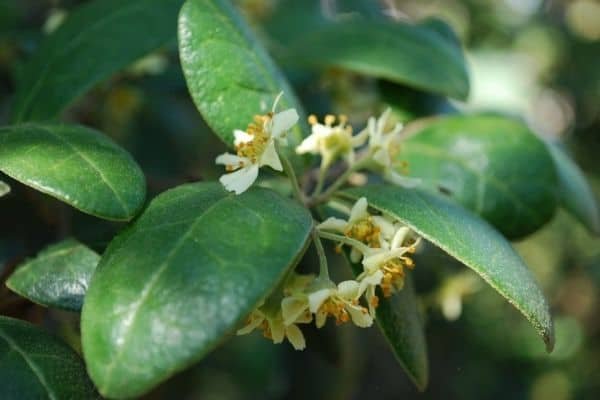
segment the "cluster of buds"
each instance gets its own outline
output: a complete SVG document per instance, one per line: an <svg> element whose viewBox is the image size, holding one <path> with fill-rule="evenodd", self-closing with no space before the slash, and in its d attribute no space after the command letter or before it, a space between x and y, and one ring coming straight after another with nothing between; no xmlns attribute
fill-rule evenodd
<svg viewBox="0 0 600 400"><path fill-rule="evenodd" d="M245 326L236 332L240 335L249 333L255 329L261 330L264 336L280 344L286 337L296 350L305 349L305 339L298 325L314 322L317 328L323 327L330 316L339 324L350 322L359 327L371 327L379 301L375 288L380 287L384 297L388 297L403 287L405 268L411 269L415 266L410 256L414 253L419 242L413 238L409 229L389 217L369 214L367 199L361 198L353 206L348 220L329 218L318 226L318 230L332 232L344 239L340 245L347 244L351 246L351 259L355 262L362 262L363 272L354 280L346 280L336 285L328 277L298 274L294 273L284 284L280 297L275 300L270 299L251 313Z"/></svg>

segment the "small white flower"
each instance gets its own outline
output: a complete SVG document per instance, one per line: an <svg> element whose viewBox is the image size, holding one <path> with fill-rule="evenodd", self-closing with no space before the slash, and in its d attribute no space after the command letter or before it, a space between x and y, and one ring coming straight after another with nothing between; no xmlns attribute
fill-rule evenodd
<svg viewBox="0 0 600 400"><path fill-rule="evenodd" d="M366 198L363 197L358 199L351 209L349 219L345 220L339 218L331 217L318 225L318 228L325 231L330 231L339 233L363 243L367 246L373 248L380 248L388 246L388 242L396 232L393 223L386 218L381 216L372 216L368 211L368 203ZM352 262L356 262L360 261L362 252L360 248L353 247L350 256Z"/></svg>
<svg viewBox="0 0 600 400"><path fill-rule="evenodd" d="M414 263L408 255L413 254L420 242L420 238L408 245L404 245L410 233L410 229L406 227L401 227L396 232L388 248L374 249L365 254L362 263L364 271L357 279L361 282L365 282L360 290L367 290L369 285L373 285L374 282L381 287L385 297L390 297L393 291L402 289L404 282L405 273L404 268L414 269ZM369 295L366 299L370 302Z"/></svg>
<svg viewBox="0 0 600 400"><path fill-rule="evenodd" d="M285 337L289 341L296 350L303 350L306 346L305 339L301 331L296 324L285 325L283 319L281 310L274 315L270 315L259 308L253 311L248 318L247 324L242 328L237 331L237 335L244 335L249 333L256 329L260 329L265 337L272 340L276 344L282 343Z"/></svg>
<svg viewBox="0 0 600 400"><path fill-rule="evenodd" d="M395 170L394 159L400 151L400 144L403 138L402 132L403 126L401 123L397 123L392 126L390 121L391 109L387 108L378 119L370 117L367 126L358 136L368 134L369 140L368 145L373 153L373 159L383 170L383 178L397 185L409 188L415 187L421 183L421 179L408 177L399 173Z"/></svg>
<svg viewBox="0 0 600 400"><path fill-rule="evenodd" d="M356 281L352 280L348 280L339 283L336 288L327 288L318 290L309 294L308 297L309 310L315 314L315 321L317 329L325 325L326 320L329 315L333 316L338 324L344 323L350 320L356 325L360 327L368 327L372 325L373 319L366 308L359 304L359 300L362 294L360 291L360 284Z"/></svg>
<svg viewBox="0 0 600 400"><path fill-rule="evenodd" d="M258 177L259 168L266 165L278 171L283 170L280 160L275 147L275 140L282 140L285 134L298 120L298 115L295 109L290 109L277 113L271 112L265 115L255 116L254 122L250 123L246 131L234 130L234 144L237 154L224 153L216 158L215 163L225 165L227 171L234 171L221 176L220 180L226 190L240 194L247 190ZM273 106L273 111L281 95L280 93Z"/></svg>
<svg viewBox="0 0 600 400"><path fill-rule="evenodd" d="M382 283L384 276L384 271L378 270L370 274L363 274L359 282L359 292L364 293L368 305L370 317L375 318L376 314L376 309L379 304L379 299L375 292L376 288Z"/></svg>
<svg viewBox="0 0 600 400"><path fill-rule="evenodd" d="M318 123L317 119L313 114L309 118L309 122L312 126L311 135L305 138L301 144L295 149L298 154L312 153L310 154L320 154L322 158L322 168L326 168L338 158L343 158L350 164L354 163L355 155L354 148L364 144L364 137L352 136L352 127L348 125L346 116L339 116L337 125L333 125L336 118L332 115L327 115L323 124Z"/></svg>

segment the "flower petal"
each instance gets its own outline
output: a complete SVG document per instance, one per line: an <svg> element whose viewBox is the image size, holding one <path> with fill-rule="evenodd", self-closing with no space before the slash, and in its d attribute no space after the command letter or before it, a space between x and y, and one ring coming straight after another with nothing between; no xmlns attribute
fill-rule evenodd
<svg viewBox="0 0 600 400"><path fill-rule="evenodd" d="M365 328L366 327L370 327L373 323L373 319L364 307L352 305L347 304L345 308L351 316L352 321L356 326Z"/></svg>
<svg viewBox="0 0 600 400"><path fill-rule="evenodd" d="M321 328L325 325L327 318L328 314L327 313L322 311L318 311L315 316L315 325L317 328Z"/></svg>
<svg viewBox="0 0 600 400"><path fill-rule="evenodd" d="M291 343L295 350L302 350L306 348L306 345L304 337L300 329L295 325L291 325L285 328L285 334L289 342Z"/></svg>
<svg viewBox="0 0 600 400"><path fill-rule="evenodd" d="M362 253L356 247L352 247L350 254L350 260L352 263L356 263L360 262L362 255Z"/></svg>
<svg viewBox="0 0 600 400"><path fill-rule="evenodd" d="M396 232L392 240L391 244L391 248L393 249L401 247L403 243L410 231L411 230L407 227L400 227Z"/></svg>
<svg viewBox="0 0 600 400"><path fill-rule="evenodd" d="M369 136L369 130L366 128L359 132L358 134L351 137L351 144L354 148L362 146L368 138Z"/></svg>
<svg viewBox="0 0 600 400"><path fill-rule="evenodd" d="M232 191L239 195L248 189L257 178L258 174L259 166L255 164L251 164L248 166L246 166L234 172L222 175L219 180L228 191Z"/></svg>
<svg viewBox="0 0 600 400"><path fill-rule="evenodd" d="M254 138L254 136L244 131L235 129L234 134L234 145L237 146L240 144L245 143L251 142Z"/></svg>
<svg viewBox="0 0 600 400"><path fill-rule="evenodd" d="M283 169L281 162L278 155L273 141L270 141L264 151L260 158L259 163L260 166L267 165L274 169L278 171L282 171Z"/></svg>
<svg viewBox="0 0 600 400"><path fill-rule="evenodd" d="M336 232L344 233L348 224L347 225L347 221L338 218L332 217L331 217L326 220L318 225L317 228L323 230L335 231Z"/></svg>
<svg viewBox="0 0 600 400"><path fill-rule="evenodd" d="M391 109L388 107L380 116L378 120L377 119L377 124L376 128L378 132L383 133L385 129L387 122L388 119L391 112Z"/></svg>
<svg viewBox="0 0 600 400"><path fill-rule="evenodd" d="M271 332L271 338L275 344L282 343L285 336L285 328L283 324L283 320L277 316L273 318L268 318L269 327Z"/></svg>
<svg viewBox="0 0 600 400"><path fill-rule="evenodd" d="M389 250L377 250L364 257L362 262L364 270L369 273L373 273L378 270L380 265L385 262L390 252Z"/></svg>
<svg viewBox="0 0 600 400"><path fill-rule="evenodd" d="M346 300L353 300L357 299L360 295L359 291L360 285L357 281L353 280L347 280L339 283L337 287L338 295L342 298Z"/></svg>
<svg viewBox="0 0 600 400"><path fill-rule="evenodd" d="M385 218L381 216L373 216L372 219L373 223L380 229L381 234L383 237L388 239L393 237L396 231L394 227L394 224Z"/></svg>
<svg viewBox="0 0 600 400"><path fill-rule="evenodd" d="M236 334L239 335L243 335L247 334L251 332L259 326L265 320L264 316L255 312L254 312L250 315L249 319L249 323L243 327L238 330L237 330Z"/></svg>
<svg viewBox="0 0 600 400"><path fill-rule="evenodd" d="M359 221L368 217L369 213L367 212L368 204L366 197L362 197L357 200L353 207L352 206L350 217L348 221L349 223L353 223Z"/></svg>
<svg viewBox="0 0 600 400"><path fill-rule="evenodd" d="M237 169L247 165L251 164L250 160L246 157L242 157L229 153L225 153L216 157L215 162L216 164L229 166Z"/></svg>
<svg viewBox="0 0 600 400"><path fill-rule="evenodd" d="M298 114L296 110L292 108L292 109L285 110L274 115L272 121L272 127L271 136L275 138L279 137L283 133L289 130L292 126L296 124L299 118Z"/></svg>
<svg viewBox="0 0 600 400"><path fill-rule="evenodd" d="M359 296L365 292L369 286L373 287L381 284L384 274L381 270L377 270L371 274L364 275L360 281Z"/></svg>
<svg viewBox="0 0 600 400"><path fill-rule="evenodd" d="M317 123L312 125L311 131L311 135L315 135L317 139L321 139L329 136L333 133L334 129L332 127Z"/></svg>
<svg viewBox="0 0 600 400"><path fill-rule="evenodd" d="M385 147L381 147L383 148L378 149L373 156L373 160L383 167L387 167L391 166L392 160L390 157L388 149Z"/></svg>
<svg viewBox="0 0 600 400"><path fill-rule="evenodd" d="M297 154L304 154L308 153L315 154L319 152L319 148L318 143L319 142L318 137L315 133L313 133L307 137L297 146L295 150Z"/></svg>
<svg viewBox="0 0 600 400"><path fill-rule="evenodd" d="M308 299L306 296L293 296L284 298L281 303L281 307L284 325L288 326L294 324L305 312L309 308Z"/></svg>
<svg viewBox="0 0 600 400"><path fill-rule="evenodd" d="M308 295L309 309L312 313L316 313L324 302L336 291L333 289L321 289L316 291L309 294Z"/></svg>

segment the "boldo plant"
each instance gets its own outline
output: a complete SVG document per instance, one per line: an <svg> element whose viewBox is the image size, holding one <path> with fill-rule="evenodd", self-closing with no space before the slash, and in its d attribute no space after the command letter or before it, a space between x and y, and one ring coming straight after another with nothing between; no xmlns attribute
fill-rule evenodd
<svg viewBox="0 0 600 400"><path fill-rule="evenodd" d="M372 2L358 2L340 18L324 18L316 1L279 1L271 21L253 25L227 0L92 0L74 9L54 31L45 37L22 69L12 104L10 123L0 128L0 202L24 192L13 189L26 185L95 218L120 222L119 231L107 244L90 246L72 237L53 243L15 269L5 282L10 290L40 305L81 314L81 354L39 327L11 317L0 317L0 379L4 398L49 399L128 398L143 395L171 376L199 362L224 341L257 331L270 341L300 350L314 346L305 329L344 324L380 330L400 365L420 390L428 384L427 350L419 300L411 278L419 254L438 248L474 271L530 321L550 352L554 343L552 316L543 292L509 241L531 234L548 222L561 205L594 232L600 232L600 220L594 199L580 170L560 148L537 137L521 120L491 113L406 116L396 94L414 90L438 98L467 99L469 82L463 50L452 30L439 20L407 22L364 11ZM190 94L205 123L230 151L214 146L202 154L219 168L219 176L172 187L146 201L146 174L131 155L105 133L79 123L63 111L103 81L155 50L173 43L176 36L181 69ZM383 83L369 107L328 109L331 99L294 92L326 70L334 76L363 76ZM330 271L333 257L348 268L341 280Z"/></svg>

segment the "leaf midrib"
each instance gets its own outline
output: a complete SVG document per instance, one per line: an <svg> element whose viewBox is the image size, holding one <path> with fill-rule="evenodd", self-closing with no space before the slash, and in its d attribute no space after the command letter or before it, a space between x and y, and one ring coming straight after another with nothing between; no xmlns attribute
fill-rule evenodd
<svg viewBox="0 0 600 400"><path fill-rule="evenodd" d="M130 213L127 205L115 188L111 182L107 179L103 172L87 155L76 146L72 143L61 136L55 133L50 129L43 125L37 125L40 129L46 132L51 136L63 143L70 148L73 152L79 156L79 158L89 165L97 174L100 178L106 185L114 195L114 197L117 201L125 215L130 215Z"/></svg>
<svg viewBox="0 0 600 400"><path fill-rule="evenodd" d="M9 346L13 350L20 355L32 371L46 391L48 396L51 400L58 400L58 398L49 386L44 377L42 373L35 364L33 360L28 357L24 350L19 347L6 333L0 326L0 336Z"/></svg>
<svg viewBox="0 0 600 400"><path fill-rule="evenodd" d="M227 195L217 200L203 211L180 238L166 256L162 264L149 280L140 293L139 300L134 305L128 315L123 317L123 320L131 319L131 323L127 324L127 328L123 335L123 342L116 355L108 365L106 369L103 389L109 389L112 381L114 369L122 357L127 347L127 343L136 321L137 316L139 315L138 311L147 300L150 294L162 275L168 268L171 260L176 254L206 215L224 201L232 197L234 195Z"/></svg>

